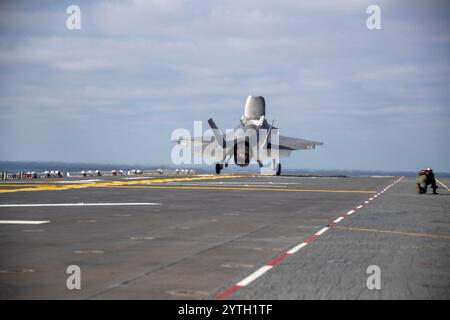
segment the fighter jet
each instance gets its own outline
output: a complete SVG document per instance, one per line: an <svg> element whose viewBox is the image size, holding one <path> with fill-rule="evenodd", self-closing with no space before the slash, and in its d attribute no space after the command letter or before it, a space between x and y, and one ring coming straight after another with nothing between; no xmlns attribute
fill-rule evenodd
<svg viewBox="0 0 450 320"><path fill-rule="evenodd" d="M224 167L228 166L229 162L233 157L235 164L244 168L250 164L258 164L260 168L264 167L269 168L270 174L277 175L281 175L281 164L279 158L288 157L293 150L315 149L316 146L324 144L322 142L293 138L279 135L273 120L270 125L266 118L266 109L264 96L248 96L245 105L244 114L240 119L240 123L236 128L222 132L211 118L207 121L210 127L213 135L209 137L205 136L189 138L181 137L174 140L181 145L198 146L193 148L195 153L205 155L205 151L209 150L212 157L214 158L216 174L220 174Z"/></svg>

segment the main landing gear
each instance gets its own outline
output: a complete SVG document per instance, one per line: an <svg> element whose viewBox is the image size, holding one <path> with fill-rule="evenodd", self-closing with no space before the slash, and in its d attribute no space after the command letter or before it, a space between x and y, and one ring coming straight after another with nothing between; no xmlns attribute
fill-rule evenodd
<svg viewBox="0 0 450 320"><path fill-rule="evenodd" d="M278 176L280 176L281 172L281 164L279 163L278 162L276 174Z"/></svg>
<svg viewBox="0 0 450 320"><path fill-rule="evenodd" d="M220 173L223 168L223 164L217 163L215 166L215 170L216 174L220 175Z"/></svg>

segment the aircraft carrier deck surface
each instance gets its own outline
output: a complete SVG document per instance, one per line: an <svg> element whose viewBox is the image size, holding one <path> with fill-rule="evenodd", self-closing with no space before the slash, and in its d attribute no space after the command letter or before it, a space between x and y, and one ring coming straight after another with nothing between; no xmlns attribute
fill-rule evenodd
<svg viewBox="0 0 450 320"><path fill-rule="evenodd" d="M272 177L226 174L222 176L168 176L73 178L20 181L5 181L0 184L0 299L329 299L450 299L450 196L448 179L440 179L439 195L416 195L414 178L390 177ZM81 269L81 290L68 290L66 268L75 264ZM381 289L369 290L367 286L367 268L372 265L379 266L381 274Z"/></svg>

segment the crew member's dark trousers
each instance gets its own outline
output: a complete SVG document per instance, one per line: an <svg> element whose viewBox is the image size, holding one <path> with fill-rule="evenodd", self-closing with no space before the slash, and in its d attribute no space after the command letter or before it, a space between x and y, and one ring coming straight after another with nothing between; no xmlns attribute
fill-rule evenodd
<svg viewBox="0 0 450 320"><path fill-rule="evenodd" d="M436 186L436 181L434 178L430 183L431 185L432 190L433 188L433 193L436 193L437 185Z"/></svg>

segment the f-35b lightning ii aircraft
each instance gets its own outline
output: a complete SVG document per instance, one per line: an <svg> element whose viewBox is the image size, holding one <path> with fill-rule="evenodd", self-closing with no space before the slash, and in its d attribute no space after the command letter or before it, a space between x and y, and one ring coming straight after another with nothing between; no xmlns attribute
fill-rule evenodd
<svg viewBox="0 0 450 320"><path fill-rule="evenodd" d="M261 96L248 96L245 105L245 111L240 120L240 124L234 129L225 131L226 133L221 132L213 120L209 118L208 123L212 130L214 138L199 137L187 138L182 137L175 141L179 144L189 144L193 143L201 146L201 148L194 148L196 154L201 152L203 156L208 147L214 154L215 170L218 175L223 168L228 166L228 163L233 157L236 164L243 167L253 163L258 164L261 169L267 162L272 174L281 175L281 165L279 159L290 156L291 151L305 149L314 149L318 145L322 145L322 142L301 139L282 136L278 135L278 128L273 126L273 120L270 125L265 118L265 99Z"/></svg>

